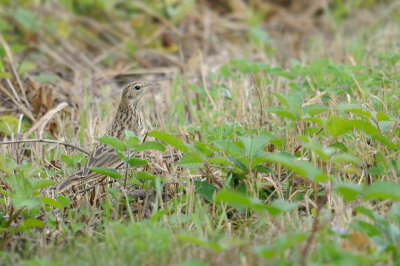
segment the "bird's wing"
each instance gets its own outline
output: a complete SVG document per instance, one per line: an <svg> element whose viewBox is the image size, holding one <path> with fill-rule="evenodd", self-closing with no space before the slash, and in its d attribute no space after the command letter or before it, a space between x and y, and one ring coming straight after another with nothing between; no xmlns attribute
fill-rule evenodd
<svg viewBox="0 0 400 266"><path fill-rule="evenodd" d="M115 167L119 160L122 162L121 158L115 152L113 147L99 142L93 150L88 159L83 169L78 171L72 175L62 180L58 183L52 187L52 189L61 192L65 190L74 185L77 185L84 182L88 182L97 179L103 175L90 171L90 168L95 167L101 167L106 168L111 167Z"/></svg>
<svg viewBox="0 0 400 266"><path fill-rule="evenodd" d="M115 151L114 147L107 145L103 143L98 143L90 155L87 161L83 170L83 175L85 175L89 174L90 170L90 168L95 167L101 167L106 168L111 167L115 167L115 164L119 161L123 162L122 161L121 157L116 154Z"/></svg>

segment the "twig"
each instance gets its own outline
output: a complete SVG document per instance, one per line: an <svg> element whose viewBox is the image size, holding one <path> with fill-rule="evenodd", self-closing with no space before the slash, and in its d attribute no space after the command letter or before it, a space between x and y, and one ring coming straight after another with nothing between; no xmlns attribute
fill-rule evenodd
<svg viewBox="0 0 400 266"><path fill-rule="evenodd" d="M12 141L0 142L0 145L11 144L24 143L35 142L52 143L59 144L73 148L78 150L88 155L90 155L90 153L81 148L71 144L54 140L40 139L29 139L27 140L22 140Z"/></svg>

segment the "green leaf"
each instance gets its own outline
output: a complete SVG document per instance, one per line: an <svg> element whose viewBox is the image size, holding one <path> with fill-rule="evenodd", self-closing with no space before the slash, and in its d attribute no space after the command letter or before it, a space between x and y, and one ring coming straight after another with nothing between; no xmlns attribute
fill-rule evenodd
<svg viewBox="0 0 400 266"><path fill-rule="evenodd" d="M33 190L37 190L37 189L46 187L52 185L56 184L57 183L53 180L37 180L36 178L36 181L32 183L33 189Z"/></svg>
<svg viewBox="0 0 400 266"><path fill-rule="evenodd" d="M263 109L265 110L265 111L277 114L277 115L282 116L288 118L293 121L295 121L297 120L295 115L289 111L282 109L284 108L278 107L268 107Z"/></svg>
<svg viewBox="0 0 400 266"><path fill-rule="evenodd" d="M389 148L394 151L396 151L396 145L387 137L382 135L376 134L374 135L372 135L372 137L388 147Z"/></svg>
<svg viewBox="0 0 400 266"><path fill-rule="evenodd" d="M352 163L356 165L360 164L359 163L359 159L358 158L354 156L349 154L344 154L338 154L331 158L331 162L334 163L338 163L345 162Z"/></svg>
<svg viewBox="0 0 400 266"><path fill-rule="evenodd" d="M232 166L235 164L229 160L230 159L219 157L214 157L209 159L208 158L208 163L213 164L233 165Z"/></svg>
<svg viewBox="0 0 400 266"><path fill-rule="evenodd" d="M370 123L369 121L365 120L350 120L345 122L347 123L347 124L356 128L370 135L377 135L379 134L379 130Z"/></svg>
<svg viewBox="0 0 400 266"><path fill-rule="evenodd" d="M321 127L323 127L324 123L322 119L314 117L307 117L303 116L302 119L304 119L305 123L306 122L310 121L315 123L316 124Z"/></svg>
<svg viewBox="0 0 400 266"><path fill-rule="evenodd" d="M194 259L190 259L188 260L183 262L177 265L180 266L207 266L209 265L199 260Z"/></svg>
<svg viewBox="0 0 400 266"><path fill-rule="evenodd" d="M188 152L188 149L186 145L177 138L167 133L160 132L156 131L153 131L147 134L150 136L158 139L174 147L184 153Z"/></svg>
<svg viewBox="0 0 400 266"><path fill-rule="evenodd" d="M14 17L19 24L25 29L33 32L37 32L39 26L38 25L39 20L38 15L27 9L20 7L18 7L13 17Z"/></svg>
<svg viewBox="0 0 400 266"><path fill-rule="evenodd" d="M4 190L0 190L0 194L2 194L6 196L11 197L10 193L9 192Z"/></svg>
<svg viewBox="0 0 400 266"><path fill-rule="evenodd" d="M177 235L175 239L179 240L195 244L200 246L207 247L211 248L214 252L218 252L218 251L222 250L222 248L219 244L209 241L190 236L181 235Z"/></svg>
<svg viewBox="0 0 400 266"><path fill-rule="evenodd" d="M20 208L25 207L29 210L39 208L43 203L40 198L35 197L31 198L27 198L23 196L25 195L18 193L13 193L11 198L14 205L16 207Z"/></svg>
<svg viewBox="0 0 400 266"><path fill-rule="evenodd" d="M215 146L230 153L231 155L236 156L244 156L246 155L242 149L235 144L231 142L224 140L217 140L219 141L214 141Z"/></svg>
<svg viewBox="0 0 400 266"><path fill-rule="evenodd" d="M353 201L362 191L363 189L362 187L352 183L338 183L334 185L335 191L341 194L347 202Z"/></svg>
<svg viewBox="0 0 400 266"><path fill-rule="evenodd" d="M136 175L138 180L150 180L154 181L158 178L162 181L166 180L165 179L165 178L161 176L157 176L152 174L150 174L146 172L137 172Z"/></svg>
<svg viewBox="0 0 400 266"><path fill-rule="evenodd" d="M74 165L72 160L70 156L63 154L61 154L60 159L68 165L66 166L72 167Z"/></svg>
<svg viewBox="0 0 400 266"><path fill-rule="evenodd" d="M148 141L139 145L135 145L135 152L138 152L148 150L157 150L163 152L166 150L165 146L160 143L153 141Z"/></svg>
<svg viewBox="0 0 400 266"><path fill-rule="evenodd" d="M179 166L190 169L196 169L201 167L204 165L204 161L203 160L198 154L194 153L186 153L181 159L178 164Z"/></svg>
<svg viewBox="0 0 400 266"><path fill-rule="evenodd" d="M72 161L73 165L77 165L77 164L84 156L84 154L83 153L79 153L77 154L72 157Z"/></svg>
<svg viewBox="0 0 400 266"><path fill-rule="evenodd" d="M331 158L334 153L336 153L336 149L327 147L328 148L322 148L322 147L319 143L315 142L311 142L309 143L303 143L304 147L313 151L317 154L319 155L319 157L326 161L327 161Z"/></svg>
<svg viewBox="0 0 400 266"><path fill-rule="evenodd" d="M302 141L306 143L309 143L310 141L310 140L307 136L303 135L298 135L294 138L301 141Z"/></svg>
<svg viewBox="0 0 400 266"><path fill-rule="evenodd" d="M45 224L41 221L37 219L33 218L29 218L25 220L21 225L21 227L26 227L24 228L33 227L43 227Z"/></svg>
<svg viewBox="0 0 400 266"><path fill-rule="evenodd" d="M128 159L130 160L124 159L125 162L130 163L128 164L132 167L139 166L143 166L148 165L148 161L144 159L132 158Z"/></svg>
<svg viewBox="0 0 400 266"><path fill-rule="evenodd" d="M46 197L39 197L42 201L44 204L55 207L61 209L63 209L63 207L60 203L53 199Z"/></svg>
<svg viewBox="0 0 400 266"><path fill-rule="evenodd" d="M255 157L265 146L265 145L269 140L269 138L265 136L259 135L260 136L256 136L251 139L250 138L238 136L238 139L240 139L244 146L248 157L251 159Z"/></svg>
<svg viewBox="0 0 400 266"><path fill-rule="evenodd" d="M378 112L376 115L376 118L378 122L383 121L390 121L393 119L389 118L389 116L388 115L382 112Z"/></svg>
<svg viewBox="0 0 400 266"><path fill-rule="evenodd" d="M269 213L273 216L276 216L284 212L290 211L291 210L297 206L298 205L294 203L290 203L279 199L277 200L276 200L269 206L267 206L267 209Z"/></svg>
<svg viewBox="0 0 400 266"><path fill-rule="evenodd" d="M364 221L362 221L360 220L350 224L350 227L356 230L364 232L367 236L371 237L376 236L382 236L381 232L373 225Z"/></svg>
<svg viewBox="0 0 400 266"><path fill-rule="evenodd" d="M130 147L130 148L134 147L134 145L140 142L139 138L136 137L135 133L129 130L126 130L124 131L125 135L125 141L126 145Z"/></svg>
<svg viewBox="0 0 400 266"><path fill-rule="evenodd" d="M326 106L324 106L316 104L309 104L311 105L304 106L302 109L304 113L307 113L312 116L320 113L328 111L330 109Z"/></svg>
<svg viewBox="0 0 400 266"><path fill-rule="evenodd" d="M284 77L288 79L293 80L294 78L293 76L282 68L280 67L276 67L274 68L270 68L266 70L266 73L270 75L276 75Z"/></svg>
<svg viewBox="0 0 400 266"><path fill-rule="evenodd" d="M330 116L328 119L326 126L325 124L325 129L334 137L344 134L352 130L353 127L352 124L346 123L344 123L349 121L340 117L334 116Z"/></svg>
<svg viewBox="0 0 400 266"><path fill-rule="evenodd" d="M69 197L61 196L63 195L58 195L57 197L57 201L60 203L63 208L65 208L69 207L70 203L70 201Z"/></svg>
<svg viewBox="0 0 400 266"><path fill-rule="evenodd" d="M120 151L124 151L126 147L124 142L116 138L108 136L101 136L103 137L98 137L94 139L100 142L111 146L115 148Z"/></svg>
<svg viewBox="0 0 400 266"><path fill-rule="evenodd" d="M250 66L248 62L244 59L235 59L230 61L230 64L240 72L244 74L249 73L250 71Z"/></svg>
<svg viewBox="0 0 400 266"><path fill-rule="evenodd" d="M116 169L110 168L92 167L93 168L89 168L89 170L103 175L108 176L113 178L118 179L122 178L121 174L118 173Z"/></svg>
<svg viewBox="0 0 400 266"><path fill-rule="evenodd" d="M232 73L230 67L227 65L225 64L221 66L220 71L221 75L225 77L231 77L232 75Z"/></svg>
<svg viewBox="0 0 400 266"><path fill-rule="evenodd" d="M316 72L319 71L330 64L330 63L329 59L325 58L321 59L316 60L310 64L310 67L312 72Z"/></svg>
<svg viewBox="0 0 400 266"><path fill-rule="evenodd" d="M195 180L194 183L197 194L198 193L202 196L209 202L211 203L213 198L214 193L218 193L218 189L217 188L206 181L199 181Z"/></svg>
<svg viewBox="0 0 400 266"><path fill-rule="evenodd" d="M378 181L376 182L375 182L364 190L362 194L364 200L369 200L373 199L380 200L387 200L389 199L400 200L400 185L399 185L395 183L384 181Z"/></svg>

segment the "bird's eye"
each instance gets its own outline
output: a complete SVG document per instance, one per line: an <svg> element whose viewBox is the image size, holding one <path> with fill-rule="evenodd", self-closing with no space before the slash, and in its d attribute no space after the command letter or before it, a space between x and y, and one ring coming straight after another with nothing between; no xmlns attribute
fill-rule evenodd
<svg viewBox="0 0 400 266"><path fill-rule="evenodd" d="M138 85L137 84L134 88L136 89L134 90L140 90L141 87Z"/></svg>

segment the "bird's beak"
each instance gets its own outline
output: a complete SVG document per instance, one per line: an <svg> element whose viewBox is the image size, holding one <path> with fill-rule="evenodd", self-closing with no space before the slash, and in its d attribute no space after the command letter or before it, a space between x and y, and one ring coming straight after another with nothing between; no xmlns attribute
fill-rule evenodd
<svg viewBox="0 0 400 266"><path fill-rule="evenodd" d="M159 84L156 82L149 82L148 85L147 90L152 88L156 86L157 85Z"/></svg>

